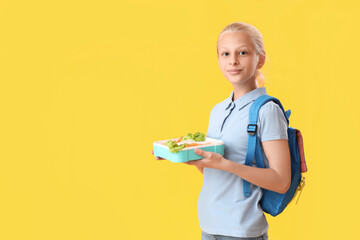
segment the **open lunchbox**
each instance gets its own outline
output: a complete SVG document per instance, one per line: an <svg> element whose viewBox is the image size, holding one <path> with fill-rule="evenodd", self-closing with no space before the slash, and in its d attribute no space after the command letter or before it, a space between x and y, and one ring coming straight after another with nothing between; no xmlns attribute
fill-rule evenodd
<svg viewBox="0 0 360 240"><path fill-rule="evenodd" d="M177 163L190 161L192 160L196 160L204 158L204 157L194 153L194 150L198 148L207 151L215 152L224 155L224 143L223 141L207 137L206 137L204 141L195 141L191 139L187 140L179 141L179 138L170 139L166 140L155 141L153 144L154 156L159 157L170 160L172 162L177 162ZM169 148L166 144L169 140L178 141L177 144L183 144L185 143L190 145L176 152L170 152Z"/></svg>

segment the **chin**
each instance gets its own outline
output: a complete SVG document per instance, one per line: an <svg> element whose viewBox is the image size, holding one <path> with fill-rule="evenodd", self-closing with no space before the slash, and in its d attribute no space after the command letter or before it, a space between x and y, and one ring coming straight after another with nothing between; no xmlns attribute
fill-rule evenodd
<svg viewBox="0 0 360 240"><path fill-rule="evenodd" d="M246 87L244 86L249 86L249 84L252 84L247 80L240 80L236 81L232 80L232 81L229 80L230 83L234 86L238 86L238 87L242 86Z"/></svg>
<svg viewBox="0 0 360 240"><path fill-rule="evenodd" d="M230 83L235 84L240 84L246 81L246 80L241 79L243 78L238 78L231 76L229 77L227 77L227 79Z"/></svg>

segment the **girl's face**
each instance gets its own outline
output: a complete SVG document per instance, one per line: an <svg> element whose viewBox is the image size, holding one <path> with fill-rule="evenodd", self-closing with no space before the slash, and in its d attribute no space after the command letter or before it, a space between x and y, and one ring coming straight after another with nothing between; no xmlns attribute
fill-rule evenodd
<svg viewBox="0 0 360 240"><path fill-rule="evenodd" d="M264 56L256 54L255 47L248 34L244 32L228 32L223 35L219 41L218 64L219 62L220 69L227 80L228 79L233 85L250 86L256 86L256 70L261 68L264 64L265 58Z"/></svg>

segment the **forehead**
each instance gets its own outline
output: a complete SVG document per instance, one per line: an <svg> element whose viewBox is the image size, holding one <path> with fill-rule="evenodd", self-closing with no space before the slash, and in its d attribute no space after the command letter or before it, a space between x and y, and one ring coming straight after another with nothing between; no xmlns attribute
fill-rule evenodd
<svg viewBox="0 0 360 240"><path fill-rule="evenodd" d="M219 49L224 48L224 49L233 48L237 48L244 47L253 48L253 44L250 37L247 33L241 32L230 32L223 34L219 41Z"/></svg>

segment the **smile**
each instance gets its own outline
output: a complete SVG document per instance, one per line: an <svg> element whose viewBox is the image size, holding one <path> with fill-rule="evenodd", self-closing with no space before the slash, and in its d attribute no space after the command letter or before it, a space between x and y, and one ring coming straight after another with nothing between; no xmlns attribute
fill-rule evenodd
<svg viewBox="0 0 360 240"><path fill-rule="evenodd" d="M233 75L235 75L239 74L242 70L228 70L229 73Z"/></svg>

